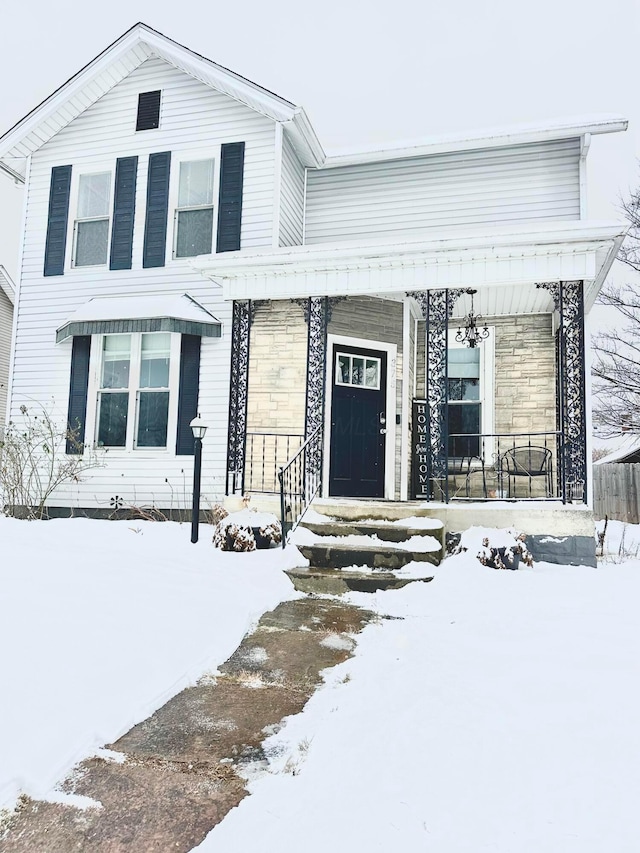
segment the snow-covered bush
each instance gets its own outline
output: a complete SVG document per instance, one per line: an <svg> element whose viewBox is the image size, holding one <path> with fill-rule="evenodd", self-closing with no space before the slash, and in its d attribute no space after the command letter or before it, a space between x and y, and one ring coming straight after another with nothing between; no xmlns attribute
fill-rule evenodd
<svg viewBox="0 0 640 853"><path fill-rule="evenodd" d="M263 513L252 510L245 509L230 514L218 521L213 539L214 545L222 550L242 552L255 550L256 548L267 548L282 541L281 525L276 516L270 513Z"/></svg>
<svg viewBox="0 0 640 853"><path fill-rule="evenodd" d="M485 528L472 527L461 534L460 543L452 550L453 554L469 552L475 553L481 564L496 569L517 569L520 562L530 567L534 564L531 552L526 548L526 535L511 529L499 529L489 530Z"/></svg>

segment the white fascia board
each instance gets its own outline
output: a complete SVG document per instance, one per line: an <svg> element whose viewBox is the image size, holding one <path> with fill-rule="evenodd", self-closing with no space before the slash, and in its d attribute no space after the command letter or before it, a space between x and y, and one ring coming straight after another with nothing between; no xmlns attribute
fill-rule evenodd
<svg viewBox="0 0 640 853"><path fill-rule="evenodd" d="M582 137L588 134L599 134L626 131L629 121L621 115L601 115L570 118L560 121L550 121L543 124L524 124L460 134L450 134L397 144L392 147L367 150L337 152L328 154L322 168L334 168L444 153L493 148Z"/></svg>
<svg viewBox="0 0 640 853"><path fill-rule="evenodd" d="M599 279L601 265L612 252L615 243L626 228L619 223L592 223L588 228L578 227L504 234L394 244L375 248L361 246L357 249L335 245L303 251L280 250L247 257L240 253L234 258L193 262L193 266L222 287L224 299L279 299L324 295L402 294L408 291L462 287L509 286L530 283L578 279L590 281Z"/></svg>
<svg viewBox="0 0 640 853"><path fill-rule="evenodd" d="M326 159L326 155L306 113L303 108L297 108L292 119L283 123L283 130L290 141L303 166L307 167L318 168L322 167Z"/></svg>
<svg viewBox="0 0 640 853"><path fill-rule="evenodd" d="M55 117L59 110L92 83L91 104L97 100L148 58L156 56L209 86L228 95L252 109L276 121L284 122L294 120L298 109L295 105L227 69L191 51L143 24L137 24L65 83L0 138L0 158L10 155L16 146L21 144L34 151L85 109L86 103L65 111L65 118L51 121L47 131L43 133L42 125ZM37 128L42 131L36 136L28 138ZM19 172L18 163L12 168ZM102 75L108 68L111 74ZM95 85L101 76L100 85ZM12 159L17 159L15 152Z"/></svg>
<svg viewBox="0 0 640 853"><path fill-rule="evenodd" d="M606 280L608 274L618 254L618 252L626 234L626 228L624 233L614 238L609 246L601 248L599 254L603 255L604 259L599 259L597 276L586 285L584 295L585 311L588 313L593 306Z"/></svg>

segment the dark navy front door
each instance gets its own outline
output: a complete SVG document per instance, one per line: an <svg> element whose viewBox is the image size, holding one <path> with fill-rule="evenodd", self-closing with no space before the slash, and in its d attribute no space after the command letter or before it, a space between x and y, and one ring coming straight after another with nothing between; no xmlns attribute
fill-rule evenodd
<svg viewBox="0 0 640 853"><path fill-rule="evenodd" d="M332 354L332 391L329 490L330 496L356 497L384 497L386 421L386 353L349 346L334 344Z"/></svg>

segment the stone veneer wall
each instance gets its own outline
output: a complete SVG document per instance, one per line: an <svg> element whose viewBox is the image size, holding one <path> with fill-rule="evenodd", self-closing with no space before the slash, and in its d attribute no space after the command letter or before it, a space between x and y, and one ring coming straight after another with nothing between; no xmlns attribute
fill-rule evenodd
<svg viewBox="0 0 640 853"><path fill-rule="evenodd" d="M282 439L270 437L252 437L250 433L274 433L303 436L305 426L306 375L308 331L302 306L290 300L257 302L250 332L249 375L247 410L247 440L245 478L245 491L251 492L278 491L277 472L298 450L303 438Z"/></svg>
<svg viewBox="0 0 640 853"><path fill-rule="evenodd" d="M486 323L495 329L495 433L552 431L556 429L555 349L551 313L487 318ZM418 326L417 396L425 395L425 325L422 320Z"/></svg>
<svg viewBox="0 0 640 853"><path fill-rule="evenodd" d="M396 383L396 413L401 414L402 396L402 336L403 306L401 302L377 299L372 297L350 297L334 305L331 320L328 327L328 334L341 335L373 341L397 344ZM399 499L400 476L401 430L397 426L395 456L396 461L395 482L395 498Z"/></svg>
<svg viewBox="0 0 640 853"><path fill-rule="evenodd" d="M289 300L262 302L257 304L250 334L248 401L247 406L247 428L249 432L254 431L289 433L304 433L307 347L308 329L301 306Z"/></svg>

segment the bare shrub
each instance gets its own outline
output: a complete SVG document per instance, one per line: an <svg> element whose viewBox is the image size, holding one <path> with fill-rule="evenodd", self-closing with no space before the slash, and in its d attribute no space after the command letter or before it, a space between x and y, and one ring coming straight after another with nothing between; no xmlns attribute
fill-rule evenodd
<svg viewBox="0 0 640 853"><path fill-rule="evenodd" d="M7 516L35 519L41 519L46 516L46 503L61 484L79 482L84 473L101 465L94 453L87 452L78 440L78 432L60 427L42 406L35 414L24 405L20 407L21 423L10 421L0 438L0 505ZM68 442L73 450L85 451L80 453L66 454L66 448Z"/></svg>

